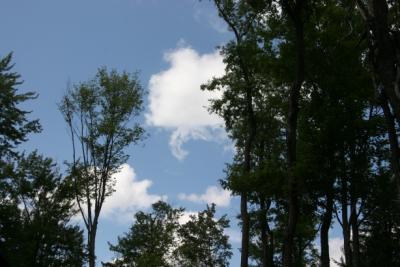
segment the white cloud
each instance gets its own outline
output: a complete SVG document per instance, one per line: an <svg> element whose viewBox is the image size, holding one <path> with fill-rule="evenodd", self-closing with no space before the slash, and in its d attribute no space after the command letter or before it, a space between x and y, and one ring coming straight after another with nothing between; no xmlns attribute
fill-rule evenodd
<svg viewBox="0 0 400 267"><path fill-rule="evenodd" d="M152 184L152 181L147 179L141 180L137 180L136 174L133 168L127 164L123 164L119 172L114 175L116 179L116 183L114 187L115 191L112 195L105 200L101 213L105 217L111 219L116 219L120 221L132 220L134 213L140 209L148 208L154 203L160 200L166 200L166 196L154 195L149 193L148 191Z"/></svg>
<svg viewBox="0 0 400 267"><path fill-rule="evenodd" d="M209 204L214 203L218 206L224 207L228 207L230 205L231 197L231 192L215 186L211 186L207 188L205 193L200 195L194 194L190 194L180 193L178 196L179 199L193 202L198 203L205 203Z"/></svg>
<svg viewBox="0 0 400 267"><path fill-rule="evenodd" d="M171 137L169 143L173 155L181 161L189 154L182 147L184 143L190 140L221 141L226 139L226 135L223 127L223 120L215 114L210 114L207 109L209 105L209 100L221 97L221 92L200 91L200 86L214 77L218 77L223 75L225 71L225 66L218 51L208 54L201 55L191 48L182 45L176 49L168 52L164 55L164 60L170 64L169 68L151 76L149 83L149 110L145 116L147 124L157 127L172 131Z"/></svg>
<svg viewBox="0 0 400 267"><path fill-rule="evenodd" d="M335 267L339 267L339 265L334 262L341 262L341 257L343 256L342 249L343 243L343 239L341 238L336 237L336 238L329 239L329 254L331 261L331 266Z"/></svg>
<svg viewBox="0 0 400 267"><path fill-rule="evenodd" d="M198 212L192 211L185 211L181 214L183 215L180 217L178 222L182 225L188 222L188 220L189 222L192 216L198 217L196 216L198 216Z"/></svg>

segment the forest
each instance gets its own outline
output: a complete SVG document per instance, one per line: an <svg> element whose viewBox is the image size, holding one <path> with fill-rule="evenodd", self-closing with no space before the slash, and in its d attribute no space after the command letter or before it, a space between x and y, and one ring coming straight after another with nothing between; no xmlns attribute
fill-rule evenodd
<svg viewBox="0 0 400 267"><path fill-rule="evenodd" d="M349 267L400 266L400 1L392 0L212 0L213 6L233 38L218 48L225 64L225 73L204 82L198 90L204 92L218 92L219 98L210 99L209 113L218 115L223 121L225 130L234 145L234 158L225 165L220 185L239 199L238 214L240 237L239 262L232 262L233 249L226 231L232 225L226 215L218 216L215 204L208 204L205 209L182 220L185 209L165 200L155 201L149 209L133 213L129 230L107 245L116 256L111 262L97 260L96 243L103 205L115 190L115 175L128 160L127 148L145 143L148 135L139 118L144 110L146 91L137 74L100 66L95 76L68 86L57 105L69 137L59 142L68 143L70 157L63 159L64 167L38 151L27 152L20 147L43 129L38 119L32 119L28 106L39 96L34 92L19 92L24 78L14 70L13 52L0 57L0 266L21 267L73 266L198 267L249 266L272 267L321 267L338 266ZM341 259L332 259L330 253L330 238L334 226L342 234Z"/></svg>

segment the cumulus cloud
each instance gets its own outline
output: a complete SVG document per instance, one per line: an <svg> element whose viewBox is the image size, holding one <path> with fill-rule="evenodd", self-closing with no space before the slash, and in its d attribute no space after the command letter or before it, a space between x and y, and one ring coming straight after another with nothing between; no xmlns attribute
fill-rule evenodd
<svg viewBox="0 0 400 267"><path fill-rule="evenodd" d="M135 172L133 168L127 164L123 164L119 172L114 175L116 179L115 192L105 200L102 210L102 216L109 218L114 218L120 221L124 221L127 219L131 220L133 218L133 214L140 209L144 209L150 207L154 203L160 200L166 200L166 196L163 196L151 194L148 191L152 184L152 181L147 179L142 180L138 180Z"/></svg>
<svg viewBox="0 0 400 267"><path fill-rule="evenodd" d="M151 76L149 83L149 109L145 116L147 124L171 131L171 135L169 143L172 153L177 159L183 160L189 153L182 147L184 143L190 140L220 141L225 139L226 135L223 129L223 120L215 114L210 114L207 109L209 105L209 100L221 97L221 92L215 92L201 91L200 86L214 77L219 77L223 75L225 67L221 56L218 51L208 54L201 55L196 51L189 47L180 45L177 49L167 52L164 56L164 60L170 64L169 68Z"/></svg>
<svg viewBox="0 0 400 267"><path fill-rule="evenodd" d="M231 197L231 192L215 186L211 186L207 188L205 193L200 195L196 194L189 194L181 193L178 195L178 199L197 203L205 203L209 204L214 203L218 206L224 207L228 207L230 205Z"/></svg>

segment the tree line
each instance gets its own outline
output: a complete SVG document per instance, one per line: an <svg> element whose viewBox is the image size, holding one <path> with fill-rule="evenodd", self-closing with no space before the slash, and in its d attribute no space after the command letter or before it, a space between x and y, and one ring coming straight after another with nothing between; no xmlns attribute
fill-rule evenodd
<svg viewBox="0 0 400 267"><path fill-rule="evenodd" d="M220 182L241 198L240 215L242 231L241 266L330 266L333 262L329 254L329 231L335 222L342 230L344 255L337 263L342 266L400 266L399 252L399 203L400 189L398 132L399 128L400 44L400 5L399 1L367 0L354 1L272 0L213 0L219 15L226 23L234 38L221 48L226 68L225 75L214 79L202 86L203 90L222 91L222 98L212 100L210 111L220 115L225 120L225 128L236 145L236 152L233 163L226 168L226 177Z"/></svg>

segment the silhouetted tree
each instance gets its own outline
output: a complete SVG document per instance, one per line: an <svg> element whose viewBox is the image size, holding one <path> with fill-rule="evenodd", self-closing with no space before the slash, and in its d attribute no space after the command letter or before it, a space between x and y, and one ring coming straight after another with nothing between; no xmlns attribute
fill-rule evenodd
<svg viewBox="0 0 400 267"><path fill-rule="evenodd" d="M126 73L119 74L115 71L108 72L105 68L101 68L93 80L76 85L69 89L60 104L60 109L69 128L72 141L73 160L70 164L70 176L73 182L76 200L87 231L87 247L90 267L94 267L96 258L95 253L95 244L100 212L106 198L112 194L115 181L112 176L129 157L123 152L126 147L133 143L135 144L142 139L144 131L138 124L130 124L131 120L139 115L142 108L143 89L139 83L137 75L130 75Z"/></svg>

